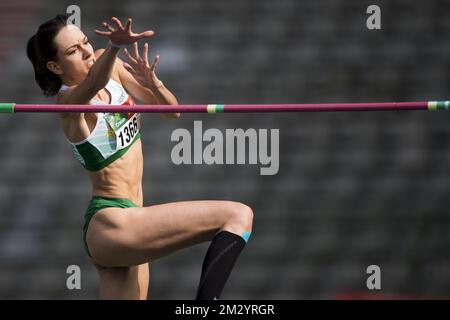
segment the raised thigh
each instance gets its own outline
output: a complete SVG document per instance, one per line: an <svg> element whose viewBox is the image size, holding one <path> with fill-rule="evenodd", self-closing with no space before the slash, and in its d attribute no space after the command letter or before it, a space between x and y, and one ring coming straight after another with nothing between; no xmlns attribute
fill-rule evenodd
<svg viewBox="0 0 450 320"><path fill-rule="evenodd" d="M139 208L107 208L98 212L91 221L87 235L89 249L93 257L99 264L112 266L133 265L140 264L160 257L187 246L210 240L225 223L230 213L240 209L245 210L245 206L238 202L226 201L211 201L184 201Z"/></svg>

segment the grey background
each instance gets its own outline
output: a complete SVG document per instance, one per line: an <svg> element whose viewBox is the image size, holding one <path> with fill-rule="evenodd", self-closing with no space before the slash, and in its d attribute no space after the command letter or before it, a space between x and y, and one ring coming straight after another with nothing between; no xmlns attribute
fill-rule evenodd
<svg viewBox="0 0 450 320"><path fill-rule="evenodd" d="M241 201L251 206L256 214L253 233L230 278L222 297L226 299L334 299L350 294L373 294L366 287L366 267L377 263L382 271L382 294L407 297L450 297L449 220L449 114L444 112L378 112L366 113L187 115L176 121L163 120L157 115L144 115L143 139L145 158L144 192L146 205L189 199L227 199ZM283 103L445 100L448 96L450 53L449 32L450 1L352 1L336 0L304 1L197 0L107 1L43 1L18 0L0 3L0 100L21 103L53 102L40 94L25 54L26 42L42 22L65 10L70 3L80 5L82 12L82 28L98 49L107 42L91 31L114 14L120 18L133 17L135 30L153 29L157 32L151 43L150 52L161 54L158 75L176 95L181 103ZM73 156L54 115L46 114L0 115L0 299L96 299L98 283L96 271L83 251L81 237L82 217L90 195L88 179ZM173 165L169 157L173 144L169 135L177 128L193 129L193 120L202 120L204 128L233 128L280 129L280 170L277 176L259 176L259 166L223 166ZM152 264L150 299L194 299L206 243L176 253ZM366 30L366 7L376 3L382 8L382 31ZM66 287L66 267L72 264L80 265L82 272L82 290L69 291Z"/></svg>

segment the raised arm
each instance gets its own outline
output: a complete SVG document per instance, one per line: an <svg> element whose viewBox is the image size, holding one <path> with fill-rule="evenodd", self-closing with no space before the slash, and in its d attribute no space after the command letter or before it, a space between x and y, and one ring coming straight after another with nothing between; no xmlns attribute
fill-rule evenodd
<svg viewBox="0 0 450 320"><path fill-rule="evenodd" d="M148 57L148 44L145 42L142 57L139 52L137 43L133 43L133 56L125 48L124 52L128 59L129 63L123 63L119 60L118 65L117 65L121 81L127 90L129 92L143 103L150 104L173 105L179 104L176 98L164 85L158 78L156 74L156 67L159 61L159 57L157 54L151 64L149 64ZM178 118L181 113L170 113L160 115L166 118Z"/></svg>
<svg viewBox="0 0 450 320"><path fill-rule="evenodd" d="M110 78L121 46L123 46L131 44L142 38L150 37L155 33L152 31L147 31L137 34L131 31L131 26L132 20L129 18L124 28L118 19L113 17L112 20L117 28L114 28L105 22L102 25L109 31L103 31L95 30L96 34L109 38L110 44L101 56L97 60L95 64L93 65L85 79L77 85L70 88L60 97L59 102L66 104L87 104L96 94L100 90L106 86Z"/></svg>

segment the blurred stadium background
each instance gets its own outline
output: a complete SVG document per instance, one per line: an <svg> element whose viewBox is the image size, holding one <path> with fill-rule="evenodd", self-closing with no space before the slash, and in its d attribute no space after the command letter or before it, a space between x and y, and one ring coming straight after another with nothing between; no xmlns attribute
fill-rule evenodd
<svg viewBox="0 0 450 320"><path fill-rule="evenodd" d="M154 115L144 116L143 140L146 159L144 189L146 205L189 199L230 199L244 202L254 208L255 220L253 234L224 291L223 299L333 299L341 297L373 297L366 287L366 267L375 263L382 268L381 289L376 293L386 296L450 298L450 149L450 114L443 112L379 112L373 113L183 115L181 120L169 121ZM82 28L97 48L105 46L106 40L95 35L92 30L113 15L122 19L133 16L135 30L154 29L157 33L151 42L150 53L160 53L159 76L183 103L287 103L440 100L448 99L450 56L450 2L442 0L418 1L355 1L333 0L307 1L194 0L98 1L15 0L0 2L0 100L21 103L50 102L40 94L25 52L26 42L42 22L76 4L80 7ZM81 237L82 217L90 195L88 179L74 158L54 115L46 114L0 115L0 299L97 299L97 272L83 251ZM203 120L203 128L280 128L280 170L277 176L259 176L259 166L175 166L171 161L171 132L177 128L193 129L193 120ZM203 258L207 245L203 243L152 263L150 299L194 299ZM372 4L380 5L382 12L382 31L369 31L366 27L366 8ZM81 290L68 290L66 268L73 264L80 265L82 274Z"/></svg>

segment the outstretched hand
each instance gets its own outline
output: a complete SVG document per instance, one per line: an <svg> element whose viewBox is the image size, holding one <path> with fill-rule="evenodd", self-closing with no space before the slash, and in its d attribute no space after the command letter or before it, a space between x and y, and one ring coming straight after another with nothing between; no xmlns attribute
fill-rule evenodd
<svg viewBox="0 0 450 320"><path fill-rule="evenodd" d="M95 33L101 36L108 37L112 44L118 46L124 46L136 43L139 39L148 38L154 35L154 31L150 30L139 33L135 33L131 30L132 20L130 17L127 21L124 28L118 18L114 17L110 20L112 20L116 27L115 29L109 24L105 22L102 23L103 27L109 31L102 31L95 29Z"/></svg>
<svg viewBox="0 0 450 320"><path fill-rule="evenodd" d="M140 56L137 43L133 43L133 55L130 54L126 48L124 51L129 63L124 63L125 69L131 73L136 80L143 86L153 90L159 88L164 84L156 77L156 67L159 61L159 55L156 55L151 64L149 64L148 59L148 43L144 43L144 48L142 53L142 57Z"/></svg>

